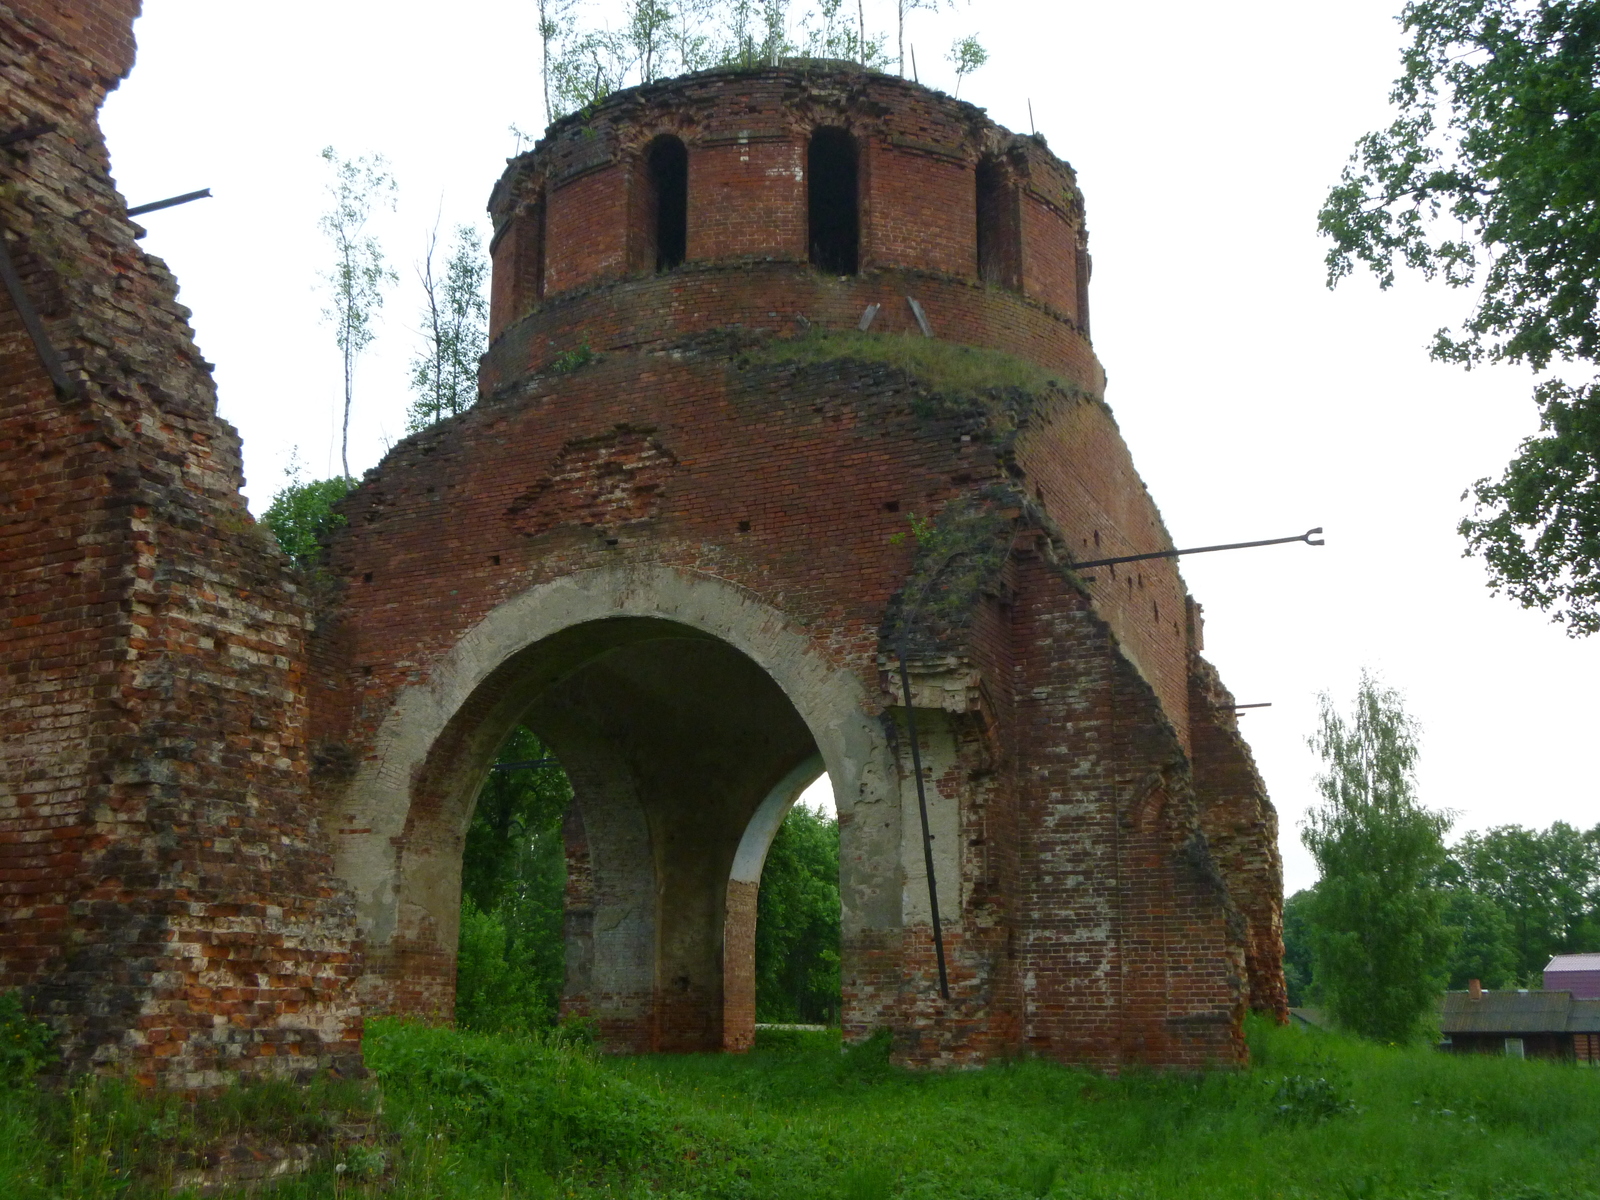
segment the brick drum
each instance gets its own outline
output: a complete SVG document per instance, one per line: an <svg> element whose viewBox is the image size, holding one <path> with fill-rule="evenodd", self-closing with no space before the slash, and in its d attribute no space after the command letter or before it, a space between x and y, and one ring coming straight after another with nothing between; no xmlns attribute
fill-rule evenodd
<svg viewBox="0 0 1600 1200"><path fill-rule="evenodd" d="M96 108L131 65L135 0L8 0L0 9L2 133L0 222L22 300L0 299L0 664L0 979L63 1032L69 1062L197 1089L242 1072L356 1071L363 1013L447 1018L453 1003L462 837L499 742L520 722L539 732L569 775L566 1012L589 1018L616 1050L742 1049L751 1043L758 866L783 811L821 763L835 786L841 829L843 1022L851 1040L890 1028L900 1062L955 1065L1026 1051L1103 1068L1240 1063L1245 1009L1284 1014L1275 818L1216 673L1200 656L1200 614L1171 561L1076 572L1074 561L1171 547L1114 424L1088 334L1089 259L1081 193L1042 138L1011 135L971 106L899 79L816 61L704 73L626 91L554 126L495 186L491 338L477 407L401 442L349 497L316 600L244 509L237 435L223 420L169 273L144 253L109 177ZM950 990L940 995L931 917L931 860ZM989 364L994 386L953 374L952 359ZM914 717L929 835L925 842L911 751Z"/></svg>

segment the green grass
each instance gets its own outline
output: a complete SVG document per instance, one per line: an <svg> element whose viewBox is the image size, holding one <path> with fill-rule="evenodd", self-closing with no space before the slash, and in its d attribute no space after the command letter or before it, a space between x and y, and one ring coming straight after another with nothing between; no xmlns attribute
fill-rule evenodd
<svg viewBox="0 0 1600 1200"><path fill-rule="evenodd" d="M682 1198L773 1200L975 1200L1284 1197L1534 1200L1600 1198L1600 1073L1570 1066L1382 1047L1300 1030L1252 1025L1253 1070L1197 1075L1129 1073L1116 1080L1033 1060L940 1074L893 1069L883 1041L841 1051L836 1036L793 1034L766 1037L751 1055L606 1058L548 1037L467 1034L389 1022L373 1022L366 1053L380 1083L365 1095L317 1093L297 1110L281 1090L255 1089L258 1099L223 1103L236 1124L254 1102L257 1119L286 1132L296 1119L325 1134L334 1108L359 1112L381 1092L383 1135L350 1147L327 1137L315 1172L280 1185L275 1196ZM167 1104L167 1120L201 1133L181 1105L103 1088L99 1107L43 1097L0 1106L0 1195L18 1198L158 1195L156 1175L140 1176L128 1149Z"/></svg>

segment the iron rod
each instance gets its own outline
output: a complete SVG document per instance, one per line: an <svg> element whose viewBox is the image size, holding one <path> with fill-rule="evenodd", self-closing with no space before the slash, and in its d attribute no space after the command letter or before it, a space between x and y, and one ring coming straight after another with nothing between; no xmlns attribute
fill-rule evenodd
<svg viewBox="0 0 1600 1200"><path fill-rule="evenodd" d="M42 321L27 294L9 253L9 245L0 229L0 276L31 340L41 363L59 394L68 399L78 399L79 392L76 384L67 374L60 358L49 338Z"/></svg>
<svg viewBox="0 0 1600 1200"><path fill-rule="evenodd" d="M209 187L197 191L180 195L134 207L127 210L127 217L132 217L155 211L172 207L191 202L199 199L212 197Z"/></svg>
<svg viewBox="0 0 1600 1200"><path fill-rule="evenodd" d="M1184 555L1258 547L1297 542L1303 542L1312 546L1325 545L1324 540L1311 535L1323 533L1322 527L1316 527L1301 535L1273 539L1153 552L1072 563L1073 569L1082 569L1158 559L1173 558Z"/></svg>
<svg viewBox="0 0 1600 1200"><path fill-rule="evenodd" d="M898 648L899 671L907 722L919 809L930 906L932 930L937 963L941 998L948 1001L949 992L930 831L913 705L906 660L904 634Z"/></svg>

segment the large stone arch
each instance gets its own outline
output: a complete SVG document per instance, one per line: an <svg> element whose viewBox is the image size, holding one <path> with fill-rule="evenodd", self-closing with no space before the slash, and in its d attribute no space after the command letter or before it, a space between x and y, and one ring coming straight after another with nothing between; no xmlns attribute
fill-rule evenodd
<svg viewBox="0 0 1600 1200"><path fill-rule="evenodd" d="M749 953L754 915L750 873L799 788L825 769L833 781L847 840L841 882L844 934L895 930L901 923L900 795L893 753L859 676L830 660L780 612L725 580L686 570L638 564L582 571L529 589L499 604L393 699L366 756L336 804L337 869L354 890L367 951L366 1001L376 1009L443 1015L452 1000L462 841L476 796L499 744L518 721L528 721L549 743L575 785L568 845L580 845L591 882L587 911L569 912L568 1010L594 1016L610 1044L631 1048L700 1049L747 1046L754 1007L741 993L749 965L722 960Z"/></svg>

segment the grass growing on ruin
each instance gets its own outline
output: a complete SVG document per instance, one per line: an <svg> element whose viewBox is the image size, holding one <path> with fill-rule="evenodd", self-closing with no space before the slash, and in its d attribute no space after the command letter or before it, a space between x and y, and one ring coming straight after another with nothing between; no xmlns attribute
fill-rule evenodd
<svg viewBox="0 0 1600 1200"><path fill-rule="evenodd" d="M913 1073L891 1068L882 1041L841 1052L836 1037L792 1034L767 1039L753 1055L610 1059L548 1037L476 1035L377 1021L366 1044L382 1101L383 1136L325 1150L313 1174L283 1183L273 1194L287 1198L382 1196L470 1200L539 1197L791 1200L1111 1200L1117 1198L1371 1197L1375 1200L1577 1200L1600 1197L1600 1072L1530 1061L1448 1057L1427 1049L1385 1048L1300 1030L1253 1025L1254 1069L1194 1076L1129 1073L1118 1079L1026 1060L969 1072ZM112 1108L122 1123L78 1130L59 1098L0 1107L0 1195L19 1199L159 1195L158 1179L117 1174L133 1141L146 1136L159 1103L125 1096ZM98 1154L113 1171L83 1169Z"/></svg>
<svg viewBox="0 0 1600 1200"><path fill-rule="evenodd" d="M1002 352L908 334L817 330L792 338L774 338L745 352L747 361L778 363L820 363L843 359L883 364L899 369L937 390L954 396L979 397L1001 390L1015 388L1035 395L1059 388L1074 392L1059 375Z"/></svg>

